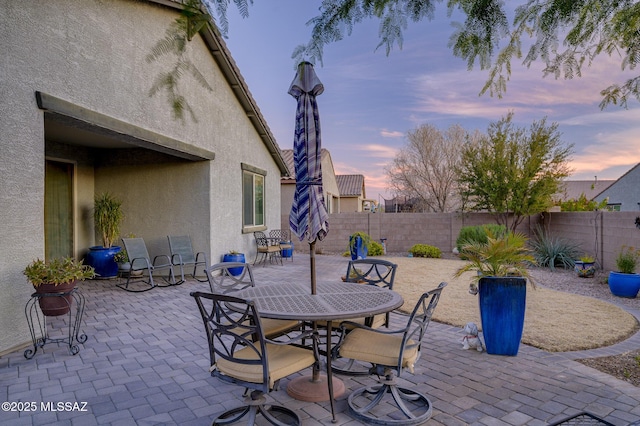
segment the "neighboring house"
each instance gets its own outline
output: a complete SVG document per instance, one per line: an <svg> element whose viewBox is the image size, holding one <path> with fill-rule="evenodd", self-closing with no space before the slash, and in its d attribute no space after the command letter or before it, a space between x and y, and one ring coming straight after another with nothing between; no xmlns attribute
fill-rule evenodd
<svg viewBox="0 0 640 426"><path fill-rule="evenodd" d="M363 175L355 174L350 175L336 175L336 179L339 190L340 198L340 208L341 212L357 212L370 211L372 200L366 199L365 184L365 180Z"/></svg>
<svg viewBox="0 0 640 426"><path fill-rule="evenodd" d="M214 264L229 249L244 250L250 260L256 251L252 231L280 227L280 178L289 172L277 144L218 32L206 26L190 43L184 56L198 67L212 89L210 93L187 74L178 84L198 120L172 118L172 109L165 93L148 96L155 77L175 66L176 58L170 54L148 63L146 57L178 15L180 4L169 0L66 0L26 1L0 0L0 18L2 57L0 68L0 147L0 183L2 235L0 271L0 354L31 341L23 309L33 289L21 272L32 259L63 255L83 257L88 247L101 243L95 235L91 211L95 194L108 191L123 200L124 215L122 234L132 233L146 240L151 256L168 252L167 235L191 235L196 251L206 251ZM133 297L123 292L123 300Z"/></svg>
<svg viewBox="0 0 640 426"><path fill-rule="evenodd" d="M321 163L323 186L323 194L326 206L329 213L339 213L341 210L339 192L332 160L329 151L325 149L321 149ZM288 218L294 198L296 181L293 154L293 149L282 149L282 155L290 171L290 175L281 177L281 188L282 224L288 224Z"/></svg>
<svg viewBox="0 0 640 426"><path fill-rule="evenodd" d="M560 191L554 195L554 201L559 201L557 202L572 200L578 200L583 193L588 200L592 200L599 194L613 184L615 180L596 180L566 180L561 183Z"/></svg>
<svg viewBox="0 0 640 426"><path fill-rule="evenodd" d="M628 171L617 180L593 198L599 202L608 199L608 209L615 211L640 211L640 162Z"/></svg>

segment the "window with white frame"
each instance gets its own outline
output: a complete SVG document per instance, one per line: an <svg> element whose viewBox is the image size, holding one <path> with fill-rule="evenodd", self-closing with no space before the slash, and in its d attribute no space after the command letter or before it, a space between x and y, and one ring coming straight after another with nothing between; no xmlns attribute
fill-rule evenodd
<svg viewBox="0 0 640 426"><path fill-rule="evenodd" d="M242 165L243 193L243 228L249 228L264 227L265 223L265 207L264 192L266 171L257 168L243 163Z"/></svg>

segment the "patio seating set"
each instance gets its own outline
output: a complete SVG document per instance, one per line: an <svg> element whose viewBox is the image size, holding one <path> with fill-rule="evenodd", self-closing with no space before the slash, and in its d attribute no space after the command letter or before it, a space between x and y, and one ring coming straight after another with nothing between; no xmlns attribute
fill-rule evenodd
<svg viewBox="0 0 640 426"><path fill-rule="evenodd" d="M211 375L223 381L246 387L244 406L231 409L218 416L212 424L229 424L248 416L248 424L254 424L259 413L273 425L302 424L297 412L282 406L270 405L265 396L277 390L280 380L311 367L318 372L322 355L326 355L327 381L319 382L330 399L332 415L335 422L334 391L332 372L349 375L373 375L379 378L379 385L358 388L348 396L350 413L357 419L369 424L420 424L431 418L432 408L429 398L415 389L400 386L398 379L405 370L411 372L420 355L424 336L445 283L423 294L407 318L405 328L390 330L387 313L403 304L401 296L392 290L396 264L382 260L365 259L349 262L346 283L323 283L315 296L301 283L285 283L256 287L251 265L244 263L221 263L205 269L211 292L192 291L202 318L209 346ZM397 412L381 414L377 407L388 394L395 404ZM319 350L324 337L327 350ZM297 377L289 386L299 379L306 381L306 377ZM235 274L230 273L229 268L236 268ZM332 360L336 361L336 367L332 368ZM295 393L288 394L296 399Z"/></svg>
<svg viewBox="0 0 640 426"><path fill-rule="evenodd" d="M256 243L256 255L253 264L255 265L256 263L265 265L268 260L270 264L277 263L283 264L282 260L286 257L293 261L293 245L291 240L289 231L280 229L274 229L270 231L268 237L263 231L258 231L254 232L254 236Z"/></svg>

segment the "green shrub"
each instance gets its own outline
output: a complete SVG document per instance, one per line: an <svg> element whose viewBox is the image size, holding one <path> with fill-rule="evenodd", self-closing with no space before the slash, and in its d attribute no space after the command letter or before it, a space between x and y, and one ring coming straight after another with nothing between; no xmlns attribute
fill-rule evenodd
<svg viewBox="0 0 640 426"><path fill-rule="evenodd" d="M617 256L616 259L617 272L628 274L633 274L635 272L640 254L640 252L633 247L623 246Z"/></svg>
<svg viewBox="0 0 640 426"><path fill-rule="evenodd" d="M375 241L371 241L371 242L368 249L368 256L382 256L384 253L383 247L381 243Z"/></svg>
<svg viewBox="0 0 640 426"><path fill-rule="evenodd" d="M381 256L384 254L384 250L382 244L372 240L369 244L367 256ZM348 250L344 252L343 252L342 256L345 257L350 257L352 253Z"/></svg>
<svg viewBox="0 0 640 426"><path fill-rule="evenodd" d="M409 252L415 257L434 258L441 258L441 250L436 247L424 244L417 244L410 248Z"/></svg>
<svg viewBox="0 0 640 426"><path fill-rule="evenodd" d="M492 224L484 224L486 225L468 226L462 227L456 241L456 245L458 252L461 252L462 246L466 243L472 243L477 242L483 244L487 244L487 230L497 237L504 235L506 232L506 228L504 225Z"/></svg>
<svg viewBox="0 0 640 426"><path fill-rule="evenodd" d="M557 265L567 269L573 268L575 264L574 259L579 258L582 253L579 244L562 238L549 235L542 228L538 227L535 233L535 238L530 241L534 256L538 265L548 267L553 271Z"/></svg>

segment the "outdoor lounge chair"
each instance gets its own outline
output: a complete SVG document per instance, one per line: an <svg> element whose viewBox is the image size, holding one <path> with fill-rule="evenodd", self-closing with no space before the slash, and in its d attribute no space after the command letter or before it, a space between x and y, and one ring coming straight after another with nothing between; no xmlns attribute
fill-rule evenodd
<svg viewBox="0 0 640 426"><path fill-rule="evenodd" d="M130 267L128 271L124 272L126 279L126 283L122 284L117 284L117 286L127 291L134 292L148 291L156 287L163 287L182 284L184 280L183 276L180 281L176 281L171 260L168 255L158 255L151 261L143 238L121 238L129 259ZM168 270L167 275L162 277L168 285L157 285L154 279L154 274L162 270ZM140 288L129 287L132 283L144 282L147 286ZM147 276L143 275L146 271Z"/></svg>
<svg viewBox="0 0 640 426"><path fill-rule="evenodd" d="M273 240L265 236L264 232L256 231L254 235L257 247L256 255L253 264L260 263L265 264L267 260L271 263L279 261L282 266L282 259L279 241L275 244L273 244Z"/></svg>
<svg viewBox="0 0 640 426"><path fill-rule="evenodd" d="M348 403L351 413L359 420L367 424L417 425L427 421L432 416L432 405L427 396L412 388L401 387L398 380L404 369L413 372L414 366L420 357L424 336L443 289L447 284L443 282L435 289L422 294L408 318L406 327L398 330L374 329L357 323L346 321L341 324L341 339L334 349L334 356L342 356L371 364L370 374L378 376L380 384L358 388L348 396ZM379 404L384 401L387 394L391 395L392 399L399 411L379 410Z"/></svg>
<svg viewBox="0 0 640 426"><path fill-rule="evenodd" d="M235 291L241 290L250 287L255 287L252 268L250 264L238 262L225 262L213 265L205 270L206 275L209 282L211 292L219 294L231 294ZM302 328L302 323L295 320L286 320L268 319L262 319L263 332L268 338L272 338L283 335L292 330Z"/></svg>
<svg viewBox="0 0 640 426"><path fill-rule="evenodd" d="M181 276L184 277L184 266L193 266L193 271L191 275L193 278L201 282L207 282L206 274L204 274L204 269L208 268L208 262L206 254L203 252L199 252L195 255L192 245L190 236L186 235L182 236L167 236L171 254L171 261L174 266L180 266ZM196 274L199 266L202 268L203 274L203 278L199 278Z"/></svg>
<svg viewBox="0 0 640 426"><path fill-rule="evenodd" d="M253 302L228 295L194 292L190 294L195 299L203 321L209 347L211 375L225 382L239 385L245 388L245 406L233 408L221 414L214 420L213 424L226 424L235 422L248 414L248 424L253 425L258 414L262 414L272 425L301 425L301 419L293 410L282 406L268 404L265 394L278 389L280 379L305 369L316 363L318 358L317 352L290 344L293 341L281 342L270 341L266 338L263 329L263 323ZM308 332L294 339L312 338L313 334Z"/></svg>

